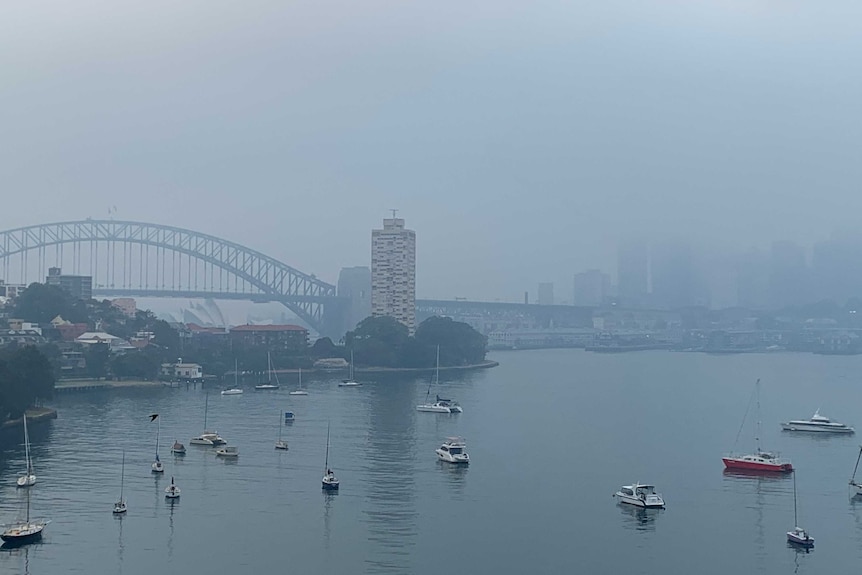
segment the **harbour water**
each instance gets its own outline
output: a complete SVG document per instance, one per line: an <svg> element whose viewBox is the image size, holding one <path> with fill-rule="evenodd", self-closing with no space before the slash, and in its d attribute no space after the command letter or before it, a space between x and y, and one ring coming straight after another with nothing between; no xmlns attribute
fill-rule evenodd
<svg viewBox="0 0 862 575"><path fill-rule="evenodd" d="M862 429L862 358L800 354L711 355L660 351L607 355L573 349L492 353L499 368L442 376L438 393L461 401L463 415L416 413L415 406L424 399L430 376L378 376L357 389L338 388L336 380L302 378L307 397L288 396L292 383L283 381L281 390L226 397L210 391L208 423L241 451L237 462L218 460L210 449L188 445L188 440L202 431L205 392L199 388L132 389L62 395L53 401L60 418L31 431L34 465L40 482L31 490L32 515L52 519L42 543L0 553L0 573L56 574L235 573L611 573L848 573L862 563L862 502L850 502L846 488L861 442L857 436L816 437L780 432L779 421L810 416L815 411ZM742 477L724 474L720 456L732 449L757 378L762 378L762 445L791 458L796 468L801 522L817 540L814 551L800 554L785 544L785 532L793 527L792 478ZM24 468L23 445L0 452L0 522L10 521L23 509L24 491L15 488L15 478ZM668 508L646 514L618 506L611 496L621 485L636 481L655 483ZM447 435L465 436L472 462L469 468L452 468L436 461L434 450ZM320 489L328 421L332 427L330 464L342 482L339 494L327 495ZM151 474L156 432L148 414L160 413L164 477ZM110 510L119 493L121 457L125 449L126 517L114 518ZM291 449L283 453L273 448L282 411L295 411L296 421L283 431ZM754 408L736 446L739 452L754 449ZM179 502L171 506L163 496L172 475L183 491ZM189 452L183 459L169 455L174 438L186 444Z"/></svg>

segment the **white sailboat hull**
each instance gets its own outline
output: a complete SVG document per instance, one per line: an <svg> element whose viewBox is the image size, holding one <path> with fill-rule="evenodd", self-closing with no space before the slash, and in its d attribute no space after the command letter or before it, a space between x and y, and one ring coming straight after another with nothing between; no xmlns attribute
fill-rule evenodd
<svg viewBox="0 0 862 575"><path fill-rule="evenodd" d="M444 413L453 413L451 407L435 403L436 404L423 404L416 407L417 411L421 412Z"/></svg>
<svg viewBox="0 0 862 575"><path fill-rule="evenodd" d="M862 497L862 484L858 483L852 480L849 484L849 494L851 498L856 497Z"/></svg>
<svg viewBox="0 0 862 575"><path fill-rule="evenodd" d="M309 392L298 390L294 391L289 392L289 395L296 396L307 396Z"/></svg>
<svg viewBox="0 0 862 575"><path fill-rule="evenodd" d="M31 475L26 475L18 477L16 483L18 487L27 487L35 485L37 479L35 474L29 474Z"/></svg>

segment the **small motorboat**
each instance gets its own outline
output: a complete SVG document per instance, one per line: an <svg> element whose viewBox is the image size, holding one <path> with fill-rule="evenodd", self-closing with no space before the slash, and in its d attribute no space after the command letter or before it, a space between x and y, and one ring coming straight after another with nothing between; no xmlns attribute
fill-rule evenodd
<svg viewBox="0 0 862 575"><path fill-rule="evenodd" d="M289 411L285 411L287 412L284 412L284 422L287 423L293 423L295 420L295 416L294 412Z"/></svg>
<svg viewBox="0 0 862 575"><path fill-rule="evenodd" d="M280 450L287 450L289 449L287 440L278 439L275 443L275 449Z"/></svg>
<svg viewBox="0 0 862 575"><path fill-rule="evenodd" d="M279 385L271 384L259 384L261 385L257 385L253 388L256 390L275 390L279 389Z"/></svg>
<svg viewBox="0 0 862 575"><path fill-rule="evenodd" d="M230 388L221 391L221 395L225 396L232 395L238 395L243 394L243 390L240 388Z"/></svg>
<svg viewBox="0 0 862 575"><path fill-rule="evenodd" d="M181 489L175 484L173 476L171 479L171 483L165 490L165 497L168 499L176 499L180 497Z"/></svg>
<svg viewBox="0 0 862 575"><path fill-rule="evenodd" d="M818 409L810 419L806 420L792 420L785 423L781 423L782 429L785 431L842 434L851 434L855 433L854 428L838 422L832 421L828 418L821 415Z"/></svg>
<svg viewBox="0 0 862 575"><path fill-rule="evenodd" d="M655 492L655 487L652 485L635 483L631 485L620 487L622 488L613 495L619 502L633 505L644 508L665 508L665 503L661 495Z"/></svg>
<svg viewBox="0 0 862 575"><path fill-rule="evenodd" d="M171 453L175 455L186 455L186 449L184 445L176 440L175 441L171 448Z"/></svg>
<svg viewBox="0 0 862 575"><path fill-rule="evenodd" d="M449 463L465 465L469 464L470 460L469 456L466 452L466 443L464 439L460 437L448 437L441 446L441 447L435 450L439 460Z"/></svg>
<svg viewBox="0 0 862 575"><path fill-rule="evenodd" d="M217 456L222 457L233 458L238 457L238 448L234 446L225 446L216 450L215 452Z"/></svg>

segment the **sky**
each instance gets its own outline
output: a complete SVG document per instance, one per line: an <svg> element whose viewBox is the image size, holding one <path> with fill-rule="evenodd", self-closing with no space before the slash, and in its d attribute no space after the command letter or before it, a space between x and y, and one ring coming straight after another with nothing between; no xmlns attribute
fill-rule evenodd
<svg viewBox="0 0 862 575"><path fill-rule="evenodd" d="M186 0L182 2L35 1L0 4L0 173L3 187L0 229L65 220L111 217L185 227L242 243L334 284L341 266L370 265L370 233L394 207L417 234L417 297L519 300L542 281L553 281L564 299L573 273L596 266L615 273L617 243L628 237L681 238L739 250L785 238L808 244L855 225L862 210L860 146L862 87L860 70L862 3L851 1L752 0L552 1L481 0L454 2Z"/></svg>

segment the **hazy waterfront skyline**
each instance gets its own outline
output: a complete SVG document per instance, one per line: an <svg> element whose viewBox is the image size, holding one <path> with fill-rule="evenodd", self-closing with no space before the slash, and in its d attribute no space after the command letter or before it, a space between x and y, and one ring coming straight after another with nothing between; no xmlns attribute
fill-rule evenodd
<svg viewBox="0 0 862 575"><path fill-rule="evenodd" d="M254 2L237 5L207 2L153 3L108 11L95 2L5 5L0 9L2 156L5 191L0 228L88 217L113 217L182 226L242 243L334 284L340 267L370 264L370 233L394 207L417 234L417 296L517 301L540 282L554 281L559 299L567 297L574 273L596 267L614 274L617 244L632 234L659 240L679 237L732 252L786 238L808 246L853 223L862 203L854 188L862 172L856 161L860 81L845 62L860 44L854 25L862 7L846 1L820 6L799 2L726 3L694 6L660 0L650 3L479 2L470 6L325 3L310 5Z"/></svg>

